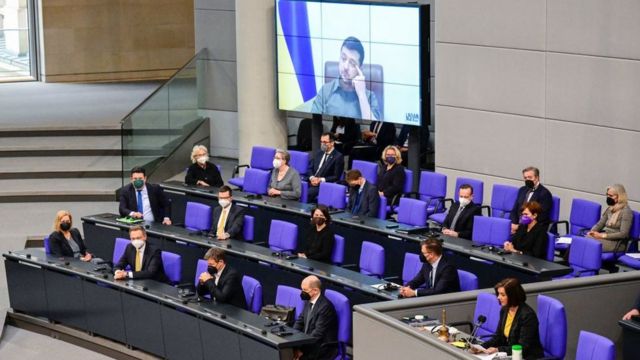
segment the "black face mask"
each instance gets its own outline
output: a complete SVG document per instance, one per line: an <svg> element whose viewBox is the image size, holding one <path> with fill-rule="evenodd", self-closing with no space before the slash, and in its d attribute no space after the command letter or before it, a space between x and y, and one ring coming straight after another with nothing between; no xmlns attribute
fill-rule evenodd
<svg viewBox="0 0 640 360"><path fill-rule="evenodd" d="M352 187L355 191L359 191L361 186L358 184L354 185Z"/></svg>
<svg viewBox="0 0 640 360"><path fill-rule="evenodd" d="M310 294L306 293L308 292L301 291L300 296L300 298L304 301L309 301L311 298Z"/></svg>
<svg viewBox="0 0 640 360"><path fill-rule="evenodd" d="M534 189L535 185L535 183L531 180L525 180L525 186L530 189Z"/></svg>
<svg viewBox="0 0 640 360"><path fill-rule="evenodd" d="M63 231L68 231L71 227L71 223L67 222L64 222L60 223L60 229Z"/></svg>
<svg viewBox="0 0 640 360"><path fill-rule="evenodd" d="M325 222L326 220L323 218L317 217L313 217L311 220L311 224L313 225L317 225L322 226Z"/></svg>
<svg viewBox="0 0 640 360"><path fill-rule="evenodd" d="M214 266L209 265L207 268L207 272L212 276L216 276L215 275L217 272L218 271L216 267Z"/></svg>
<svg viewBox="0 0 640 360"><path fill-rule="evenodd" d="M421 253L419 255L419 259L421 263L427 263L427 260L425 256Z"/></svg>
<svg viewBox="0 0 640 360"><path fill-rule="evenodd" d="M607 197L606 200L606 202L608 206L612 206L616 204L616 202L613 198L609 197Z"/></svg>

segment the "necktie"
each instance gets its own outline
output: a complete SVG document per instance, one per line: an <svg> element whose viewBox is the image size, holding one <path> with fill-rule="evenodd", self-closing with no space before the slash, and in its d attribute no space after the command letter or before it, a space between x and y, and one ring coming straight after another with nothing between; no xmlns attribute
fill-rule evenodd
<svg viewBox="0 0 640 360"><path fill-rule="evenodd" d="M305 318L305 325L304 332L307 334L310 321L311 315L313 310L314 304L310 303L309 304L309 310L306 317Z"/></svg>
<svg viewBox="0 0 640 360"><path fill-rule="evenodd" d="M136 272L141 271L142 267L142 261L141 250L139 249L137 250L136 251L135 266L135 270Z"/></svg>
<svg viewBox="0 0 640 360"><path fill-rule="evenodd" d="M314 175L314 176L318 176L318 175L321 171L321 170L324 165L327 155L328 154L324 153L320 163L318 169Z"/></svg>
<svg viewBox="0 0 640 360"><path fill-rule="evenodd" d="M465 207L460 206L458 210L454 216L454 217L451 223L450 229L455 231L455 227L459 217L464 208Z"/></svg>
<svg viewBox="0 0 640 360"><path fill-rule="evenodd" d="M137 194L137 211L142 214L144 214L142 195L142 191L138 189Z"/></svg>
<svg viewBox="0 0 640 360"><path fill-rule="evenodd" d="M221 218L218 224L216 235L216 236L220 237L224 235L225 231L225 226L227 217L227 213L226 209L223 209L222 211Z"/></svg>
<svg viewBox="0 0 640 360"><path fill-rule="evenodd" d="M435 269L433 267L429 275L429 288L433 288L434 282L434 273Z"/></svg>
<svg viewBox="0 0 640 360"><path fill-rule="evenodd" d="M353 208L352 209L352 214L356 215L359 211L361 206L361 203L362 191L358 191L356 195L356 197Z"/></svg>
<svg viewBox="0 0 640 360"><path fill-rule="evenodd" d="M529 202L530 202L531 198L533 194L533 190L529 190L526 197L526 201Z"/></svg>
<svg viewBox="0 0 640 360"><path fill-rule="evenodd" d="M374 125L374 130L373 132L377 135L379 133L382 123L383 122L377 122L375 126Z"/></svg>

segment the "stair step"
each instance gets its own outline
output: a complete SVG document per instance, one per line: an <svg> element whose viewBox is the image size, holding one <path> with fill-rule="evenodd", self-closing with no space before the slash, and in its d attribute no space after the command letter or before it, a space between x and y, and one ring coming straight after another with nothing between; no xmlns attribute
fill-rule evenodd
<svg viewBox="0 0 640 360"><path fill-rule="evenodd" d="M13 202L46 202L69 201L115 201L115 190L122 186L122 180L119 178L87 178L83 179L8 179L0 180L0 203Z"/></svg>
<svg viewBox="0 0 640 360"><path fill-rule="evenodd" d="M121 138L118 136L50 136L46 137L15 137L3 138L0 142L0 157L24 157L47 156L119 156L121 153L120 144Z"/></svg>
<svg viewBox="0 0 640 360"><path fill-rule="evenodd" d="M76 177L80 178L91 177L120 177L122 166L121 158L118 156L101 156L97 157L93 156L80 157L72 156L62 156L53 158L32 157L4 158L0 157L0 179L10 179L59 178L69 178Z"/></svg>

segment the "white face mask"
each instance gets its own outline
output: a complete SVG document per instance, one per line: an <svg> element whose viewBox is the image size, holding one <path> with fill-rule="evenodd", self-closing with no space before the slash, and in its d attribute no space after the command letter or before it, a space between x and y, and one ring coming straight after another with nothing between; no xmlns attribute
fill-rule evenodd
<svg viewBox="0 0 640 360"><path fill-rule="evenodd" d="M282 163L282 160L278 159L274 159L273 162L273 166L274 168L278 168L281 167Z"/></svg>
<svg viewBox="0 0 640 360"><path fill-rule="evenodd" d="M202 165L203 165L209 161L209 157L206 155L202 156L201 156L196 159L199 164Z"/></svg>
<svg viewBox="0 0 640 360"><path fill-rule="evenodd" d="M223 208L227 208L231 203L232 202L226 199L220 199L218 202L221 207Z"/></svg>
<svg viewBox="0 0 640 360"><path fill-rule="evenodd" d="M131 242L133 246L137 249L139 249L144 246L145 242L144 240L132 240Z"/></svg>
<svg viewBox="0 0 640 360"><path fill-rule="evenodd" d="M470 204L471 200L467 198L463 198L461 197L458 199L461 207L464 207Z"/></svg>

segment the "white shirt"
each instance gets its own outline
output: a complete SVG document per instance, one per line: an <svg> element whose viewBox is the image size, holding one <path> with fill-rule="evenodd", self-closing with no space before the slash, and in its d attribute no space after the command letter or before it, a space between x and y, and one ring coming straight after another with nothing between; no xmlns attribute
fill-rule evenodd
<svg viewBox="0 0 640 360"><path fill-rule="evenodd" d="M147 188L145 183L145 185L141 191L142 195L143 211L143 219L146 221L151 221L151 222L155 221L151 207L150 203ZM136 200L136 205L137 203L138 189L134 188Z"/></svg>
<svg viewBox="0 0 640 360"><path fill-rule="evenodd" d="M216 285L217 286L222 273L226 267L226 263L225 265L222 269L218 270L214 276L214 281Z"/></svg>

